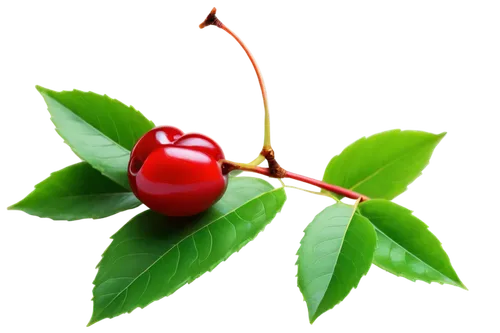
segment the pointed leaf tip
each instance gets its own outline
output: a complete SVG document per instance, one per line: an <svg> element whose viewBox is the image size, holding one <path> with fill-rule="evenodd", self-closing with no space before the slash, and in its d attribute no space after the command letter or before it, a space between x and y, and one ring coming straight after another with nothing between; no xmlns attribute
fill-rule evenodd
<svg viewBox="0 0 500 333"><path fill-rule="evenodd" d="M359 207L360 213L371 221L376 230L378 239L373 262L381 268L391 273L408 279L412 281L420 280L428 283L435 282L442 284L446 283L467 290L465 286L461 281L452 266L448 256L442 247L441 243L428 229L426 224L413 215L411 211L390 201L379 199L374 199L363 203Z"/></svg>
<svg viewBox="0 0 500 333"><path fill-rule="evenodd" d="M307 320L307 324L308 324L310 328L314 328L315 325L316 327L316 321L317 323L318 319L309 319Z"/></svg>
<svg viewBox="0 0 500 333"><path fill-rule="evenodd" d="M472 290L472 288L467 285L463 279L461 282L460 280L460 284L458 289L461 291L462 291L467 294L471 292Z"/></svg>
<svg viewBox="0 0 500 333"><path fill-rule="evenodd" d="M141 204L135 195L106 177L87 163L81 162L54 172L46 179L35 185L34 190L23 199L9 207L8 210L19 210L38 217L70 221L88 218L97 219L113 215L119 212L137 207Z"/></svg>
<svg viewBox="0 0 500 333"><path fill-rule="evenodd" d="M438 131L434 132L439 139L440 140L444 139L445 138L448 136L448 130L446 129L445 129Z"/></svg>
<svg viewBox="0 0 500 333"><path fill-rule="evenodd" d="M6 213L16 213L20 214L23 213L22 208L23 207L19 208L20 204L20 202L26 197L24 196L12 202L9 202L3 207ZM34 192L34 191L35 190L31 191Z"/></svg>
<svg viewBox="0 0 500 333"><path fill-rule="evenodd" d="M94 309L89 326L105 318L112 318L123 313L129 313L136 308L143 308L152 302L169 295L186 284L191 282L206 272L210 271L258 235L276 215L284 204L286 197L283 188L275 188L262 179L243 177L237 177L231 181L225 194L212 208L199 216L182 219L171 218L149 211L137 215L113 236L113 241L104 253L98 266L99 270L94 281L93 299Z"/></svg>
<svg viewBox="0 0 500 333"><path fill-rule="evenodd" d="M350 189L357 192L362 193L371 198L376 198L392 200L407 189L407 186L420 176L423 170L428 164L434 150L446 133L436 134L419 131L405 130L390 130L361 139L348 146L342 153L331 159L324 173L323 181Z"/></svg>
<svg viewBox="0 0 500 333"><path fill-rule="evenodd" d="M356 206L351 206L341 203L328 207L316 216L306 229L299 249L297 262L298 270L298 286L303 295L307 305L311 325L319 316L341 302L349 293L352 289L357 287L361 279L368 271L371 265L376 242L375 230L366 218L356 213Z"/></svg>
<svg viewBox="0 0 500 333"><path fill-rule="evenodd" d="M7 213L12 213L16 211L14 206L17 204L13 203L12 204L8 205L10 204L5 205L3 208Z"/></svg>
<svg viewBox="0 0 500 333"><path fill-rule="evenodd" d="M37 82L33 87L33 89L37 94L41 96L44 92L45 93L53 88L39 82Z"/></svg>
<svg viewBox="0 0 500 333"><path fill-rule="evenodd" d="M140 112L114 99L94 93L75 90L58 92L47 89L40 86L36 86L46 103L57 132L71 148L75 154L94 168L126 189L130 189L127 174L127 167L131 150L140 137L153 128L154 124L143 116ZM92 140L87 139L92 136Z"/></svg>

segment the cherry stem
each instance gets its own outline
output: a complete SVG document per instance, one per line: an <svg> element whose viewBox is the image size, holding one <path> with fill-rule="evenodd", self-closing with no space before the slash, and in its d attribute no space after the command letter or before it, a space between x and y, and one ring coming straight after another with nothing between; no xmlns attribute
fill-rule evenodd
<svg viewBox="0 0 500 333"><path fill-rule="evenodd" d="M274 157L274 152L271 146L270 137L270 121L267 94L263 78L255 59L249 50L240 38L220 21L216 16L216 9L215 6L205 20L200 25L200 30L208 26L213 25L225 31L235 39L245 51L253 66L257 76L261 90L264 105L265 115L265 120L264 143L262 151L256 159L247 164L233 162L226 160L219 161L221 165L224 175L232 171L238 172L245 171L258 173L269 177L281 179L282 178L288 178L296 180L316 186L327 191L335 193L342 196L361 201L365 201L370 198L356 192L334 185L329 184L312 178L300 175L287 171L279 166ZM269 164L269 168L257 167L265 158Z"/></svg>
<svg viewBox="0 0 500 333"><path fill-rule="evenodd" d="M259 167L251 164L237 163L226 160L222 160L218 162L221 163L222 169L224 174L227 174L232 171L236 170L252 172L274 178L289 178L316 186L327 191L352 199L363 201L370 200L367 196L339 186L326 183L322 181L287 171L283 170L285 172L279 177L277 177L271 173L270 168Z"/></svg>
<svg viewBox="0 0 500 333"><path fill-rule="evenodd" d="M200 24L200 30L207 26L213 25L225 31L229 34L239 43L246 53L250 60L252 64L257 75L262 94L264 106L265 114L264 146L263 144L264 151L271 149L270 132L270 120L268 104L267 94L264 82L263 77L257 64L253 56L247 47L239 37L222 23L216 16L216 8L214 7L210 13L205 20L205 21ZM264 160L258 158L250 163L260 163Z"/></svg>

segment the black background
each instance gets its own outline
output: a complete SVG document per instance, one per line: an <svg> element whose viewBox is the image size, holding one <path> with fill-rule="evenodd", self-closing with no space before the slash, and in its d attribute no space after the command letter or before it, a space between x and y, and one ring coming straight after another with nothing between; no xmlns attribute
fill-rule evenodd
<svg viewBox="0 0 500 333"><path fill-rule="evenodd" d="M465 266L465 279L473 279L472 243L467 241L466 221L455 207L454 193L461 192L456 178L459 174L460 151L467 143L458 120L465 105L465 73L456 69L466 61L466 23L454 24L452 12L437 8L388 11L384 9L291 7L266 7L248 2L227 0L224 11L257 43L256 53L265 57L265 71L273 73L273 117L281 121L281 159L288 160L290 168L312 168L314 175L319 175L319 160L325 160L345 136L357 136L360 128L382 128L386 119L418 119L429 128L458 128L458 136L449 138L449 152L433 163L433 174L409 196L450 235L449 247L458 248L459 263ZM25 86L33 79L57 79L58 87L71 87L71 79L79 79L82 87L111 87L115 96L134 96L150 112L161 112L161 119L183 119L187 128L214 127L244 160L247 152L255 149L255 81L248 80L248 69L240 61L239 51L220 33L191 33L191 18L208 5L203 1L190 1L190 7L149 8L144 14L135 8L105 16L95 8L82 24L93 22L107 27L75 28L76 18L53 17L58 30L40 29L34 42L34 62L26 73ZM216 281L201 281L201 289L188 289L175 305L162 305L160 313L138 313L136 321L121 322L121 329L174 328L234 329L303 328L303 306L295 304L296 291L287 286L288 248L295 247L296 235L295 227L320 202L303 201L276 225L238 265L227 265ZM22 216L2 220L5 239L6 264L4 270L13 280L4 276L4 286L16 293L7 308L12 317L27 317L23 324L68 330L78 327L78 321L87 317L87 257L103 246L103 232L111 230L111 225L24 225ZM447 290L399 289L398 281L384 281L380 275L333 321L321 321L321 329L401 322L417 328L432 324L452 328L471 318L472 297L447 297ZM15 167L3 163L8 179L1 188L2 198L12 200L41 168L54 168L56 159L63 159L63 148L48 132L47 122L39 120L39 101L29 93L26 86L27 107L13 113L25 123L20 140L10 140L6 154L17 160Z"/></svg>

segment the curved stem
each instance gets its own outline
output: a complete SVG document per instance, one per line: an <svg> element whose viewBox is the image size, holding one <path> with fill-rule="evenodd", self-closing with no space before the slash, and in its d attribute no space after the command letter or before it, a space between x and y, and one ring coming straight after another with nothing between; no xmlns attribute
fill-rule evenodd
<svg viewBox="0 0 500 333"><path fill-rule="evenodd" d="M225 31L235 39L245 51L253 66L257 76L261 90L264 105L265 115L264 143L263 148L266 149L271 149L270 132L270 120L268 103L267 94L264 82L263 77L257 64L253 56L247 47L239 37L232 31L223 24L216 16L216 9L214 7L203 23L200 24L200 30L207 26L212 25L216 26L220 28Z"/></svg>
<svg viewBox="0 0 500 333"><path fill-rule="evenodd" d="M286 170L283 176L278 178L288 178L296 180L316 186L327 191L335 193L348 198L354 199L358 199L362 202L370 199L367 196L342 187L326 183L322 181L287 171ZM271 173L269 168L258 167L254 165L241 163L237 163L226 160L222 160L218 162L220 162L222 167L223 173L227 174L232 171L236 170L252 172L275 178Z"/></svg>
<svg viewBox="0 0 500 333"><path fill-rule="evenodd" d="M248 164L257 166L258 165L259 165L264 161L266 160L264 156L261 154L259 154L254 160L248 163Z"/></svg>
<svg viewBox="0 0 500 333"><path fill-rule="evenodd" d="M267 94L263 78L255 59L247 47L239 37L222 23L216 16L216 8L213 8L205 20L200 25L201 29L209 25L213 25L225 31L235 39L245 51L253 66L257 76L261 90L264 105L265 117L264 143L262 151L258 157L248 164L236 163L225 160L220 161L223 172L227 174L232 171L238 172L247 171L258 173L267 176L275 178L289 178L301 181L338 194L346 197L363 201L369 199L366 196L341 187L325 183L311 178L286 171L278 165L274 157L274 152L271 146L270 135L270 120ZM267 158L270 168L263 168L257 166Z"/></svg>

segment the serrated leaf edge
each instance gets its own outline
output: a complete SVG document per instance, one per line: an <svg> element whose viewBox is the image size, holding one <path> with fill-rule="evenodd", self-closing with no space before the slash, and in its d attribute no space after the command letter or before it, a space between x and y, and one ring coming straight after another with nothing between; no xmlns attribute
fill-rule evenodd
<svg viewBox="0 0 500 333"><path fill-rule="evenodd" d="M180 243L202 229L222 219L226 218L226 216L232 213L242 206L236 208L219 217L213 221L205 225L201 228L194 231L177 242L176 245L171 248L163 254L156 260L150 265L140 274L123 289L126 290L140 277L148 270L166 255ZM247 201L247 203L251 201L256 200L263 196L281 191L285 194L286 190L282 188L274 186L267 182L265 182L274 187L268 191L260 194ZM88 323L89 327L95 326L104 320L95 321L91 321L92 312ZM222 263L218 262L210 267L209 272L213 271L214 268L218 267L222 264L228 260L223 260ZM279 213L275 216L274 220L281 215L286 204L287 200L286 199ZM108 304L109 305L120 295L125 291L121 290ZM112 316L112 319L116 318L125 314L126 313L117 313ZM103 251L101 258L105 255ZM131 223L130 219L127 223ZM97 271L94 273L97 275ZM93 297L91 294L91 300ZM168 297L169 295L163 296ZM98 264L96 262L96 267ZM120 229L116 230L119 231Z"/></svg>

